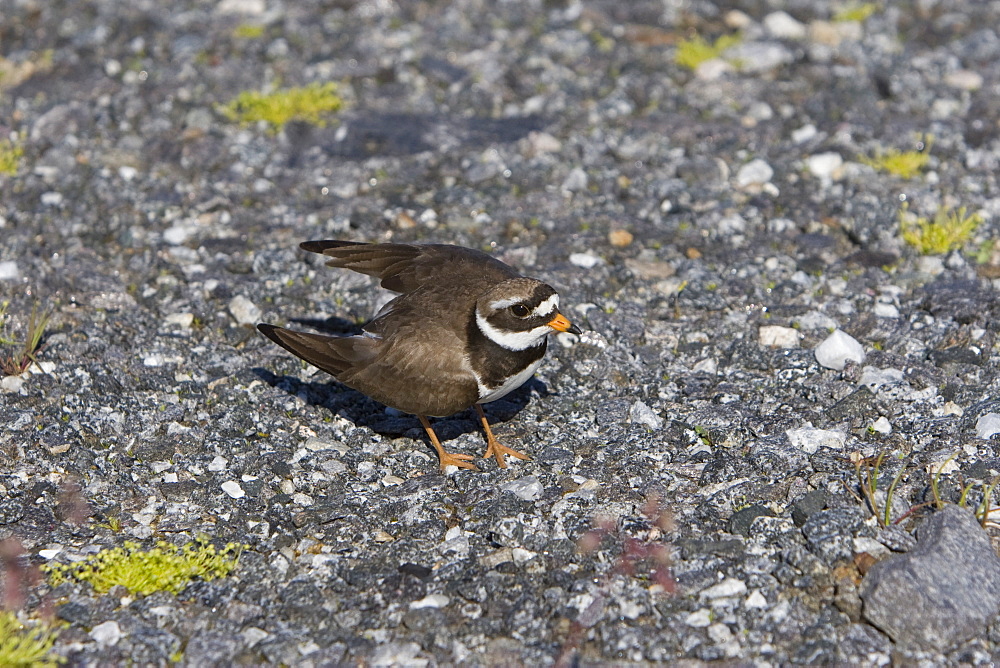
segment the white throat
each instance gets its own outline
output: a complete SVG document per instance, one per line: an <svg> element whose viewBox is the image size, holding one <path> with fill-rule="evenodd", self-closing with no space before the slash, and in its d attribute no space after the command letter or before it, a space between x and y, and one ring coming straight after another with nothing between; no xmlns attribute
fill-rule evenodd
<svg viewBox="0 0 1000 668"><path fill-rule="evenodd" d="M476 323L483 335L498 345L508 350L515 351L522 351L539 345L552 330L548 325L543 325L527 331L519 332L502 331L490 324L477 310L476 315Z"/></svg>

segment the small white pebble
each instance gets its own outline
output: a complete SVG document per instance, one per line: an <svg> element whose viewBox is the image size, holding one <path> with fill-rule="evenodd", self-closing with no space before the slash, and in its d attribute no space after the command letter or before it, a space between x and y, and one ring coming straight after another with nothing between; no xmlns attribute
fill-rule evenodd
<svg viewBox="0 0 1000 668"><path fill-rule="evenodd" d="M797 329L781 326L769 325L759 327L759 344L766 347L786 349L798 347L802 335Z"/></svg>
<svg viewBox="0 0 1000 668"><path fill-rule="evenodd" d="M100 645L104 647L108 647L116 645L123 636L121 629L118 623L114 621L109 621L94 626L89 635Z"/></svg>
<svg viewBox="0 0 1000 668"><path fill-rule="evenodd" d="M59 548L54 549L43 549L38 552L39 556L47 560L50 560L54 558L63 551Z"/></svg>
<svg viewBox="0 0 1000 668"><path fill-rule="evenodd" d="M440 608L447 606L450 601L449 597L441 594L430 594L419 600L413 601L409 604L411 609Z"/></svg>
<svg viewBox="0 0 1000 668"><path fill-rule="evenodd" d="M878 392L881 388L899 385L905 382L905 377L904 373L901 369L889 368L883 369L871 366L865 366L862 370L861 376L858 384L867 386L874 392ZM936 388L929 387L930 392L925 398L929 398L936 395ZM911 400L918 400L922 395L918 395L918 397L911 398Z"/></svg>
<svg viewBox="0 0 1000 668"><path fill-rule="evenodd" d="M817 361L821 366L836 370L843 370L848 360L859 363L863 362L865 357L864 350L860 343L855 339L838 328L816 347L815 354Z"/></svg>
<svg viewBox="0 0 1000 668"><path fill-rule="evenodd" d="M510 492L519 498L525 501L534 501L540 498L543 492L543 485L536 476L531 475L515 480L507 482L501 485L501 490Z"/></svg>
<svg viewBox="0 0 1000 668"><path fill-rule="evenodd" d="M835 179L840 175L839 171L843 164L843 159L840 154L833 152L827 152L809 156L806 161L807 168L815 176L821 179Z"/></svg>
<svg viewBox="0 0 1000 668"><path fill-rule="evenodd" d="M63 201L64 197L60 192L54 191L50 191L42 194L40 197L40 202L46 206L59 206Z"/></svg>
<svg viewBox="0 0 1000 668"><path fill-rule="evenodd" d="M760 185L769 182L774 174L773 168L765 161L761 159L755 159L740 167L736 176L735 183L738 188L746 188L753 185Z"/></svg>
<svg viewBox="0 0 1000 668"><path fill-rule="evenodd" d="M560 189L566 194L584 191L587 187L588 183L588 177L586 173L582 168L576 167L571 170L562 184Z"/></svg>
<svg viewBox="0 0 1000 668"><path fill-rule="evenodd" d="M227 459L219 455L217 455L208 465L208 470L211 472L218 472L226 470L228 463Z"/></svg>
<svg viewBox="0 0 1000 668"><path fill-rule="evenodd" d="M176 325L185 328L190 328L194 321L194 315L191 313L172 313L167 315L165 319L165 324Z"/></svg>
<svg viewBox="0 0 1000 668"><path fill-rule="evenodd" d="M703 590L699 593L699 598L706 600L739 596L747 592L747 587L744 581L735 578L729 577L716 584L709 587Z"/></svg>
<svg viewBox="0 0 1000 668"><path fill-rule="evenodd" d="M21 276L21 274L17 264L15 261L4 261L0 263L0 280L18 280Z"/></svg>
<svg viewBox="0 0 1000 668"><path fill-rule="evenodd" d="M242 325L251 325L259 322L262 316L262 312L260 308L254 304L251 300L241 295L237 295L230 300L229 307L229 311L238 323Z"/></svg>
<svg viewBox="0 0 1000 668"><path fill-rule="evenodd" d="M944 83L949 86L963 90L970 91L974 91L980 89L983 85L984 81L983 76L976 71L962 69L947 73L944 77Z"/></svg>
<svg viewBox="0 0 1000 668"><path fill-rule="evenodd" d="M629 417L631 422L644 425L654 430L660 429L663 424L663 419L651 408L646 404L640 400L635 402L630 409Z"/></svg>
<svg viewBox="0 0 1000 668"><path fill-rule="evenodd" d="M808 124L791 132L792 141L797 144L803 143L815 137L818 133L816 126L812 124Z"/></svg>
<svg viewBox="0 0 1000 668"><path fill-rule="evenodd" d="M808 454L815 454L821 446L839 451L846 442L846 434L840 431L819 429L810 426L786 430L786 434L792 446Z"/></svg>
<svg viewBox="0 0 1000 668"><path fill-rule="evenodd" d="M892 430L892 424L883 416L873 422L871 426L873 431L882 434L889 434Z"/></svg>
<svg viewBox="0 0 1000 668"><path fill-rule="evenodd" d="M569 257L570 262L574 265L586 269L591 269L604 262L601 258L590 253L572 253Z"/></svg>
<svg viewBox="0 0 1000 668"><path fill-rule="evenodd" d="M708 608L703 608L689 614L685 619L685 623L689 626L696 628L704 628L709 626L712 622L713 614Z"/></svg>
<svg viewBox="0 0 1000 668"><path fill-rule="evenodd" d="M800 40L805 38L807 34L807 29L806 25L800 22L784 11L776 11L769 14L764 18L763 23L766 30L774 37L779 39Z"/></svg>
<svg viewBox="0 0 1000 668"><path fill-rule="evenodd" d="M888 318L900 318L900 313L897 307L892 304L878 302L874 305L873 312L877 317Z"/></svg>
<svg viewBox="0 0 1000 668"><path fill-rule="evenodd" d="M221 484L221 487L224 492L232 498L236 499L243 498L246 494L238 482L234 481L228 481Z"/></svg>
<svg viewBox="0 0 1000 668"><path fill-rule="evenodd" d="M978 419L976 425L976 434L978 438L989 439L1000 432L1000 414L996 413L987 413Z"/></svg>

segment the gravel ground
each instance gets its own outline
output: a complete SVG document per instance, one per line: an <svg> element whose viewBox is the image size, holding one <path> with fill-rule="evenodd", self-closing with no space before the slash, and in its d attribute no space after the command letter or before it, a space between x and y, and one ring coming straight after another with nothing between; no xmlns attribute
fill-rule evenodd
<svg viewBox="0 0 1000 668"><path fill-rule="evenodd" d="M8 300L4 336L23 339L32 308L51 310L38 365L0 384L0 540L4 540L4 601L25 618L63 621L54 650L71 664L527 665L665 662L977 664L1000 660L1000 571L994 526L984 531L971 513L1000 469L1000 243L1000 2L979 0L889 2L855 22L818 1L441 2L4 0L0 17L0 133L24 150L15 174L0 174L0 300ZM347 332L387 298L367 277L325 268L296 244L321 238L442 242L482 248L559 288L566 313L587 332L558 337L534 380L486 409L500 438L532 460L443 475L416 419L387 409L294 359L253 331L258 321ZM63 563L127 541L185 543L199 536L247 545L231 576L145 597L73 582L52 587L26 574L48 559ZM328 125L239 126L219 111L241 91L335 81L345 104ZM899 211L924 216L963 206L983 220L959 249L924 256L902 239ZM738 34L739 44L693 71L674 60L683 39ZM450 450L482 453L475 415L471 410L435 423ZM919 149L927 164L907 178L874 168L864 158Z"/></svg>

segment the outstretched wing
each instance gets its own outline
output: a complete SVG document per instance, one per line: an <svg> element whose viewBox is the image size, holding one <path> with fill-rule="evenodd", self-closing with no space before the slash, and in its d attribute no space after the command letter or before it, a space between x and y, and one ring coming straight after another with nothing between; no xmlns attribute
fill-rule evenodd
<svg viewBox="0 0 1000 668"><path fill-rule="evenodd" d="M336 377L348 370L368 363L376 356L378 339L364 336L333 337L294 331L261 322L257 327L260 332L286 350Z"/></svg>
<svg viewBox="0 0 1000 668"><path fill-rule="evenodd" d="M327 266L348 269L379 278L382 287L400 293L408 293L428 284L448 282L453 284L474 281L498 282L520 276L513 268L483 252L451 245L385 244L370 244L337 240L306 241L299 245L304 250L321 254L329 258Z"/></svg>

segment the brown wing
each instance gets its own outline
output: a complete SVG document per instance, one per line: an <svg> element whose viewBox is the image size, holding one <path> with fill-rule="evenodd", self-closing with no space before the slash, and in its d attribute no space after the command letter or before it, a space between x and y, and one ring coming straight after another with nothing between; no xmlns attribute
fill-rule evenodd
<svg viewBox="0 0 1000 668"><path fill-rule="evenodd" d="M291 353L334 376L338 377L352 367L370 362L377 354L377 339L362 336L340 337L333 337L294 331L261 322L257 327L260 332Z"/></svg>
<svg viewBox="0 0 1000 668"><path fill-rule="evenodd" d="M471 249L451 245L369 244L337 240L304 241L300 246L304 250L322 254L331 258L326 264L331 267L345 268L379 278L383 288L402 293L408 293L428 284L445 281L452 283L466 284L472 281L483 281L494 283L520 276L514 269L486 253Z"/></svg>
<svg viewBox="0 0 1000 668"><path fill-rule="evenodd" d="M336 377L340 382L361 392L380 402L406 412L421 415L446 416L468 408L478 400L478 386L460 356L461 347L453 341L442 342L442 333L432 336L415 328L398 332L407 343L403 347L377 337L367 336L333 337L297 332L263 323L258 325L259 331L286 350ZM445 331L444 337L453 336Z"/></svg>

